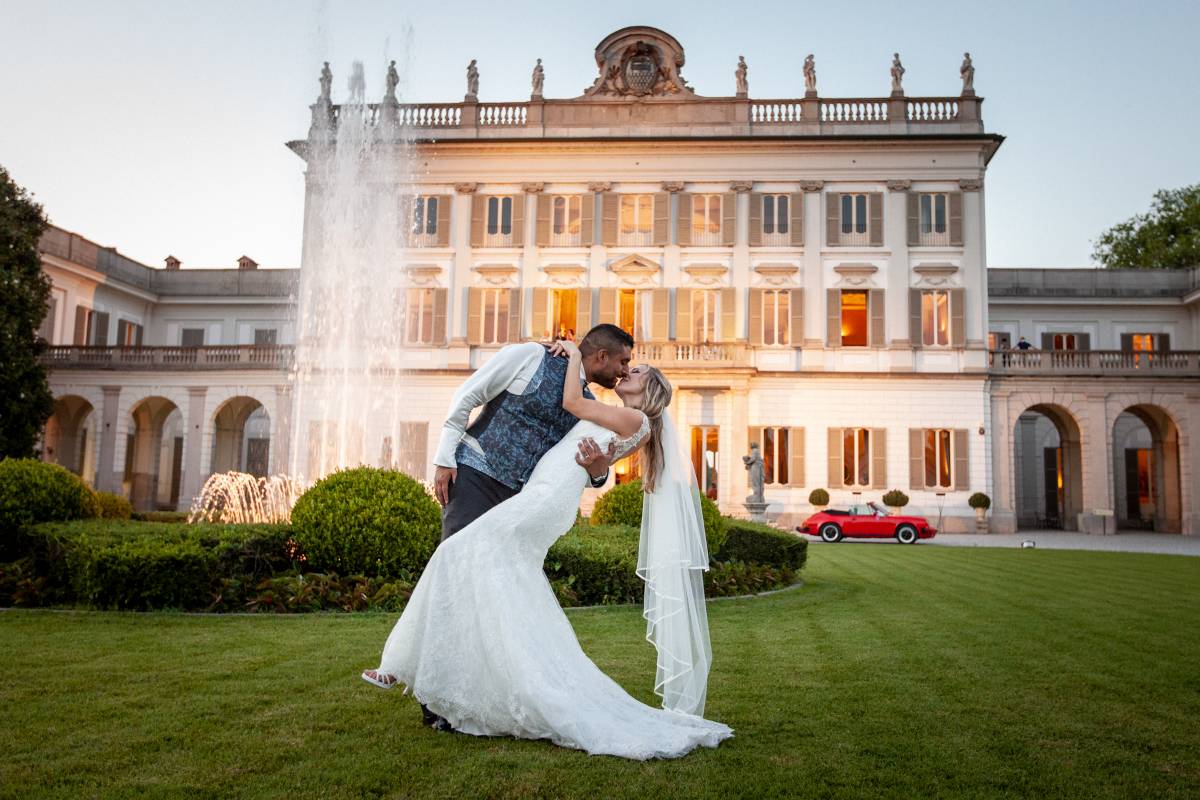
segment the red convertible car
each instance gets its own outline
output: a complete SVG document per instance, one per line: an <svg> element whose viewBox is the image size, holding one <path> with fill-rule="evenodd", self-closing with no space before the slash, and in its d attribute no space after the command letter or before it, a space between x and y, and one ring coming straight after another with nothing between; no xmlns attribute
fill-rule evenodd
<svg viewBox="0 0 1200 800"><path fill-rule="evenodd" d="M923 516L892 515L886 508L873 502L850 506L846 511L827 509L812 515L796 528L800 533L819 536L823 541L832 543L840 541L844 538L895 538L902 544L912 544L920 539L931 538L938 532Z"/></svg>

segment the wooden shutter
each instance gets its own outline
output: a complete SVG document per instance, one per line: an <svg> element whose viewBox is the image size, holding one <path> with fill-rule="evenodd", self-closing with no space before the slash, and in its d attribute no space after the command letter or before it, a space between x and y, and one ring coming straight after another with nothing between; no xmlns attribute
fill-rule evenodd
<svg viewBox="0 0 1200 800"><path fill-rule="evenodd" d="M482 343L482 321L483 289L479 288L468 288L468 320L467 341L469 345L478 345Z"/></svg>
<svg viewBox="0 0 1200 800"><path fill-rule="evenodd" d="M922 304L923 292L919 289L909 289L909 336L911 346L915 348L923 348L923 308Z"/></svg>
<svg viewBox="0 0 1200 800"><path fill-rule="evenodd" d="M689 193L678 193L677 241L680 246L690 246L692 242L693 208L693 195Z"/></svg>
<svg viewBox="0 0 1200 800"><path fill-rule="evenodd" d="M675 340L679 342L691 342L693 334L692 315L692 290L681 288L676 290L676 331Z"/></svg>
<svg viewBox="0 0 1200 800"><path fill-rule="evenodd" d="M471 208L471 247L482 247L484 242L487 206L489 197L475 194L470 196Z"/></svg>
<svg viewBox="0 0 1200 800"><path fill-rule="evenodd" d="M521 302L522 290L518 289L510 289L508 301L508 317L507 321L508 331L507 343L513 343L521 341L522 337L522 315Z"/></svg>
<svg viewBox="0 0 1200 800"><path fill-rule="evenodd" d="M794 347L802 347L804 340L804 288L790 289L789 307L790 313L789 338L788 343Z"/></svg>
<svg viewBox="0 0 1200 800"><path fill-rule="evenodd" d="M618 301L620 290L615 288L601 288L599 291L599 323L606 323L620 325Z"/></svg>
<svg viewBox="0 0 1200 800"><path fill-rule="evenodd" d="M827 289L827 347L841 347L841 292L837 289Z"/></svg>
<svg viewBox="0 0 1200 800"><path fill-rule="evenodd" d="M577 312L575 329L576 333L576 341L580 341L592 327L593 322L592 307L592 289L576 289L577 303Z"/></svg>
<svg viewBox="0 0 1200 800"><path fill-rule="evenodd" d="M791 245L796 246L804 246L804 193L792 193L789 198L789 230Z"/></svg>
<svg viewBox="0 0 1200 800"><path fill-rule="evenodd" d="M78 304L75 308L75 316L74 329L72 341L74 345L82 346L88 344L86 336L88 309Z"/></svg>
<svg viewBox="0 0 1200 800"><path fill-rule="evenodd" d="M1155 335L1155 349L1159 351L1170 351L1170 334L1165 333Z"/></svg>
<svg viewBox="0 0 1200 800"><path fill-rule="evenodd" d="M664 192L655 194L653 201L653 242L655 246L664 246L670 244L670 232L669 228L670 218L670 195Z"/></svg>
<svg viewBox="0 0 1200 800"><path fill-rule="evenodd" d="M741 338L736 329L736 317L737 295L738 290L734 288L725 288L720 290L721 320L721 341L731 342Z"/></svg>
<svg viewBox="0 0 1200 800"><path fill-rule="evenodd" d="M126 343L126 334L129 324L125 319L118 319L117 334L116 340L117 346L124 346Z"/></svg>
<svg viewBox="0 0 1200 800"><path fill-rule="evenodd" d="M749 341L751 345L762 346L764 341L763 307L763 297L764 293L762 289L752 288L749 291L748 319L749 323Z"/></svg>
<svg viewBox="0 0 1200 800"><path fill-rule="evenodd" d="M963 246L963 205L961 192L953 192L948 194L949 238L951 246Z"/></svg>
<svg viewBox="0 0 1200 800"><path fill-rule="evenodd" d="M969 471L969 455L968 432L965 428L952 430L954 475L954 491L966 491L970 488Z"/></svg>
<svg viewBox="0 0 1200 800"><path fill-rule="evenodd" d="M512 195L511 236L511 245L514 247L522 247L524 240L524 219L527 195L523 194Z"/></svg>
<svg viewBox="0 0 1200 800"><path fill-rule="evenodd" d="M918 428L909 430L910 490L921 490L925 489L924 443L925 431Z"/></svg>
<svg viewBox="0 0 1200 800"><path fill-rule="evenodd" d="M1043 332L1041 335L1041 349L1046 350L1053 350L1053 332Z"/></svg>
<svg viewBox="0 0 1200 800"><path fill-rule="evenodd" d="M907 226L907 242L909 246L919 245L919 206L920 194L915 192L909 191L906 196Z"/></svg>
<svg viewBox="0 0 1200 800"><path fill-rule="evenodd" d="M881 246L884 240L883 219L883 194L876 192L867 194L869 217L869 241L871 246Z"/></svg>
<svg viewBox="0 0 1200 800"><path fill-rule="evenodd" d="M134 345L140 348L143 344L144 325L135 325L135 340Z"/></svg>
<svg viewBox="0 0 1200 800"><path fill-rule="evenodd" d="M593 245L594 239L594 231L595 209L597 199L597 195L593 193L587 193L582 196L581 205L581 227L580 240L582 246L589 247Z"/></svg>
<svg viewBox="0 0 1200 800"><path fill-rule="evenodd" d="M827 451L828 489L844 488L842 440L843 434L842 428L831 428L827 432Z"/></svg>
<svg viewBox="0 0 1200 800"><path fill-rule="evenodd" d="M547 339L548 318L548 290L544 288L533 288L532 293L531 330L531 337L535 340L541 341Z"/></svg>
<svg viewBox="0 0 1200 800"><path fill-rule="evenodd" d="M666 342L669 338L670 302L670 290L665 288L649 290L652 305L651 310L651 325L650 338L657 342Z"/></svg>
<svg viewBox="0 0 1200 800"><path fill-rule="evenodd" d="M870 335L869 344L873 347L881 347L885 346L884 307L884 289L871 289L868 293L870 324Z"/></svg>
<svg viewBox="0 0 1200 800"><path fill-rule="evenodd" d="M721 226L721 238L723 246L733 246L736 242L736 217L737 195L733 193L726 193L721 196L722 221Z"/></svg>
<svg viewBox="0 0 1200 800"><path fill-rule="evenodd" d="M870 428L870 435L871 479L871 488L878 489L887 489L886 461L886 429L878 428Z"/></svg>
<svg viewBox="0 0 1200 800"><path fill-rule="evenodd" d="M536 237L536 244L540 247L550 246L552 228L551 224L552 208L555 197L542 194L537 196Z"/></svg>
<svg viewBox="0 0 1200 800"><path fill-rule="evenodd" d="M806 485L805 474L805 427L791 427L789 431L789 475L788 486L799 487Z"/></svg>
<svg viewBox="0 0 1200 800"><path fill-rule="evenodd" d="M825 197L826 207L826 246L836 246L840 244L840 193L827 193Z"/></svg>
<svg viewBox="0 0 1200 800"><path fill-rule="evenodd" d="M606 246L617 246L619 238L619 223L620 197L616 193L606 192L601 195L601 242Z"/></svg>
<svg viewBox="0 0 1200 800"><path fill-rule="evenodd" d="M433 292L433 344L444 345L448 342L447 312L448 288L435 288Z"/></svg>
<svg viewBox="0 0 1200 800"><path fill-rule="evenodd" d="M964 347L966 338L965 329L965 289L959 288L949 290L950 320L950 344L954 347Z"/></svg>
<svg viewBox="0 0 1200 800"><path fill-rule="evenodd" d="M1081 351L1086 351L1091 349L1090 342L1090 333L1083 332L1076 335L1077 337L1077 349Z"/></svg>
<svg viewBox="0 0 1200 800"><path fill-rule="evenodd" d="M763 210L764 196L759 193L751 193L749 203L748 245L753 246L758 246L762 245L763 227Z"/></svg>
<svg viewBox="0 0 1200 800"><path fill-rule="evenodd" d="M444 247L449 245L449 239L453 199L452 195L437 196L436 242L438 246Z"/></svg>
<svg viewBox="0 0 1200 800"><path fill-rule="evenodd" d="M1120 350L1127 352L1133 351L1132 340L1132 334L1120 334ZM1043 346L1045 343L1045 334L1043 334ZM77 318L77 332L78 330L78 316Z"/></svg>
<svg viewBox="0 0 1200 800"><path fill-rule="evenodd" d="M94 312L93 317L93 344L100 346L107 346L108 342L108 331L109 313L105 312Z"/></svg>

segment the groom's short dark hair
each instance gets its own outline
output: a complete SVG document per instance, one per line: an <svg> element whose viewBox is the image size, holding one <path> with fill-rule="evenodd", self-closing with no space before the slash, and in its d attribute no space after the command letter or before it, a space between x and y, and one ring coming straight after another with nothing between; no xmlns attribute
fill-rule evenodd
<svg viewBox="0 0 1200 800"><path fill-rule="evenodd" d="M624 347L634 348L634 339L630 334L621 328L615 325L605 323L596 326L587 333L580 343L579 348L582 355L587 356L597 351L602 350L615 355Z"/></svg>

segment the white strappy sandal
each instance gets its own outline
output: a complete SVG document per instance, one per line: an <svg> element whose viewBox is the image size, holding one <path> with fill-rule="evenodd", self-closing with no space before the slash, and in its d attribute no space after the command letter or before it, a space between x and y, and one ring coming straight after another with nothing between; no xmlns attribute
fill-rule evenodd
<svg viewBox="0 0 1200 800"><path fill-rule="evenodd" d="M375 670L365 670L360 674L363 680L373 685L383 689L393 689L397 682L395 676Z"/></svg>

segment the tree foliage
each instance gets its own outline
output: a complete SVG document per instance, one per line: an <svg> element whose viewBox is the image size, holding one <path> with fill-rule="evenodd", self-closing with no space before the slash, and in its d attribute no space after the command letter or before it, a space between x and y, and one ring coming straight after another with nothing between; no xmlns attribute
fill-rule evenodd
<svg viewBox="0 0 1200 800"><path fill-rule="evenodd" d="M1172 190L1161 190L1155 193L1150 213L1137 215L1105 231L1095 243L1093 257L1105 268L1156 269L1183 269L1200 266L1200 183L1190 186Z"/></svg>
<svg viewBox="0 0 1200 800"><path fill-rule="evenodd" d="M5 169L0 167L0 331L0 384L4 389L0 394L0 457L30 457L34 455L39 432L53 410L53 396L48 386L46 370L38 359L47 344L38 337L37 331L48 311L50 292L50 281L41 268L37 244L48 223L40 205L34 202L23 188L14 183Z"/></svg>

